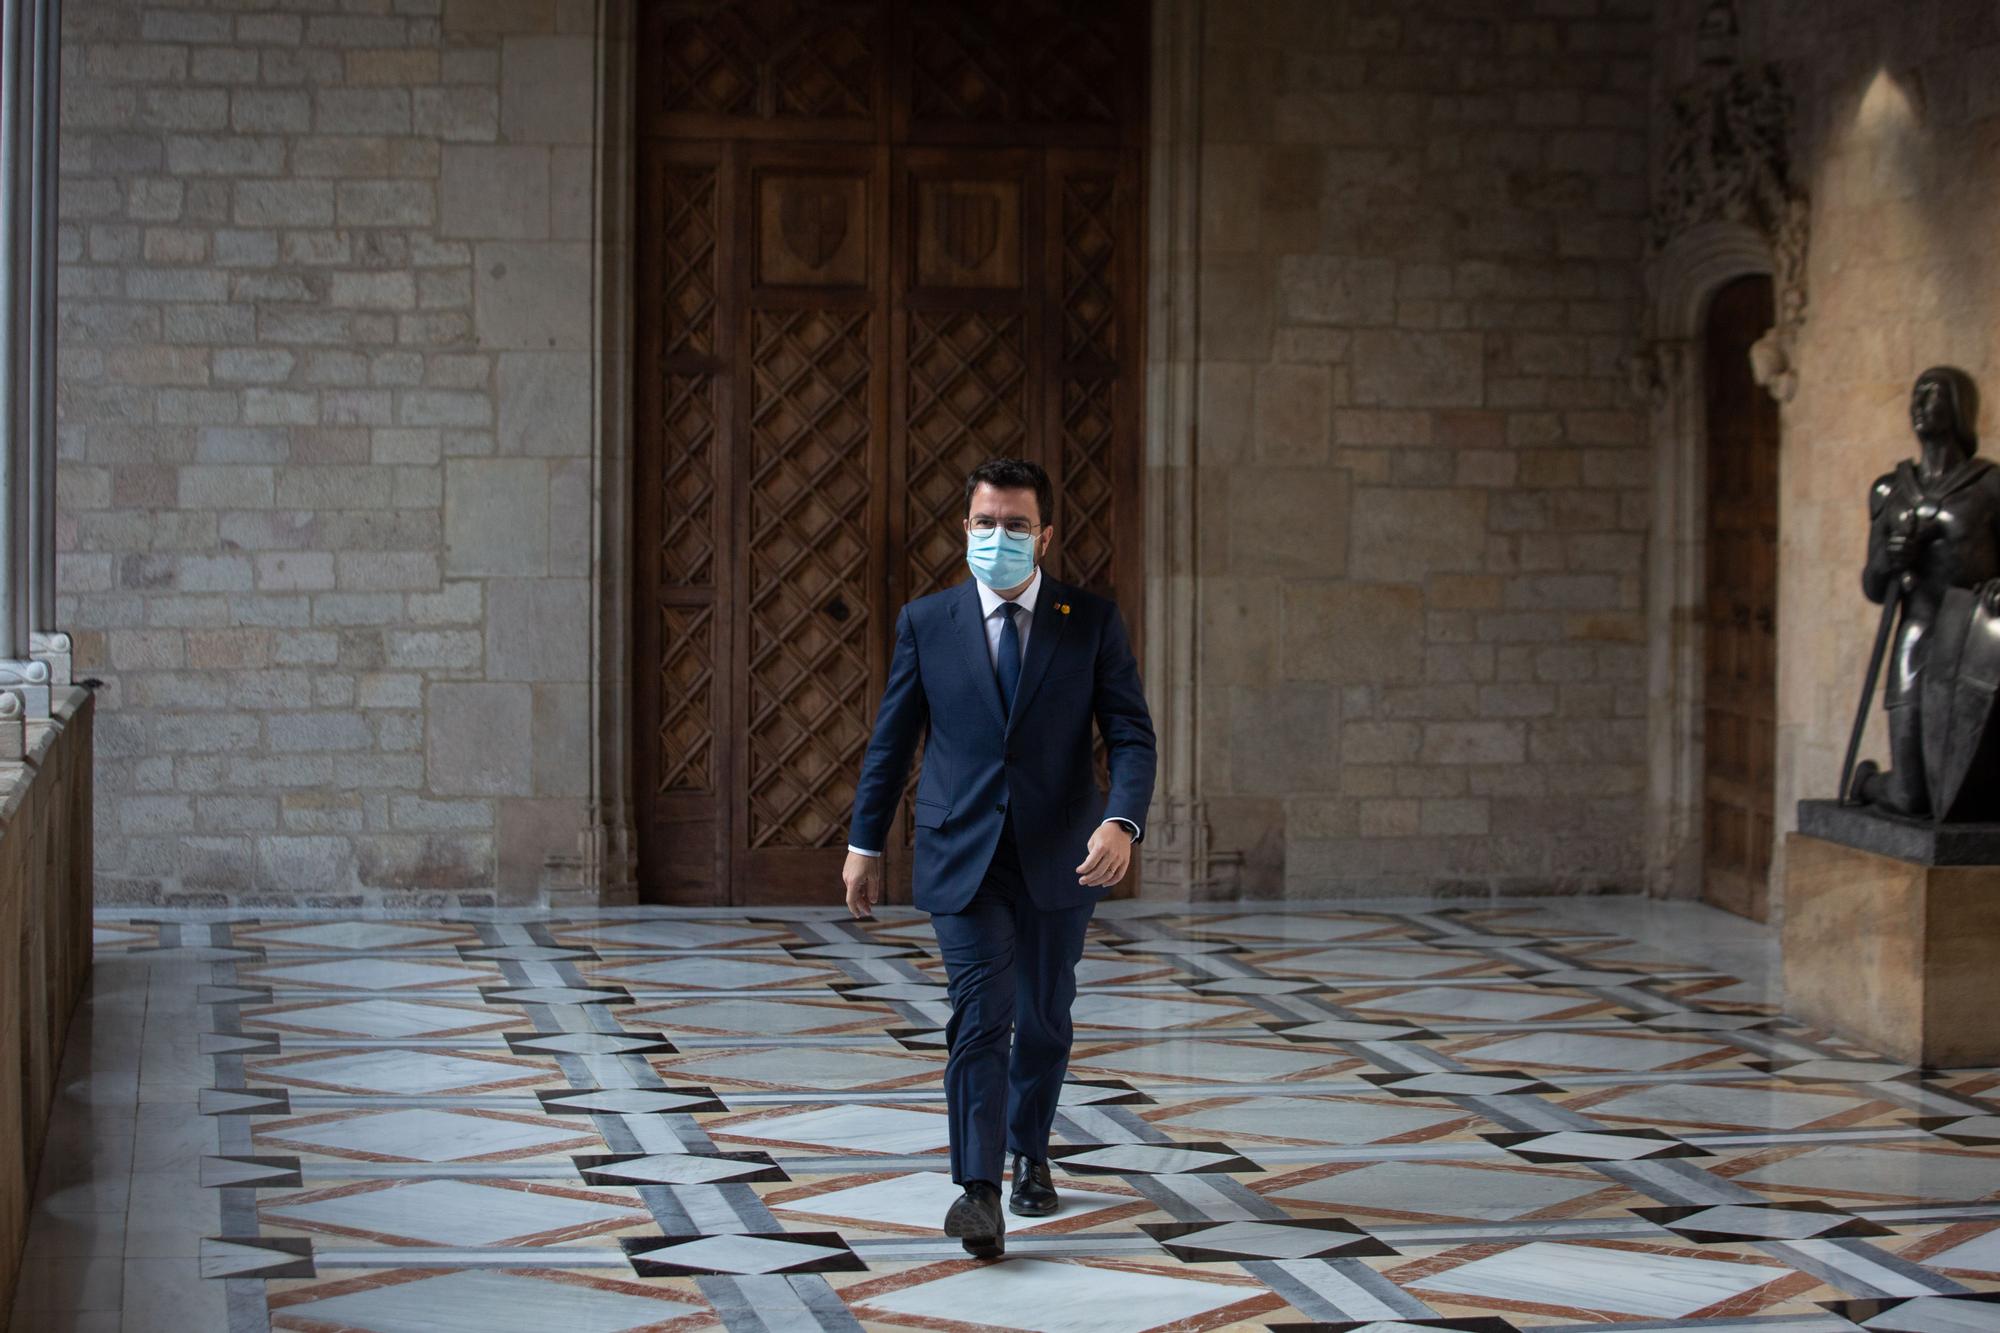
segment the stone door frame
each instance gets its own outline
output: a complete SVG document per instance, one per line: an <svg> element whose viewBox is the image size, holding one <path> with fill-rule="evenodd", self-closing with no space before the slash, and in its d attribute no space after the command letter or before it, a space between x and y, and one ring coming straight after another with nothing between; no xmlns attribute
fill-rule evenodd
<svg viewBox="0 0 2000 1333"><path fill-rule="evenodd" d="M1198 896L1212 881L1205 814L1196 786L1199 682L1195 550L1201 35L1208 0L1154 0L1150 142L1144 166L1146 262L1143 451L1144 605L1140 615L1144 669L1160 750L1159 780L1144 847L1147 896ZM636 194L636 7L644 0L596 0L594 87L596 161L593 193L591 498L590 795L574 852L550 856L542 874L541 899L551 904L628 904L637 901L631 680L634 289L632 232Z"/></svg>
<svg viewBox="0 0 2000 1333"><path fill-rule="evenodd" d="M1648 393L1653 495L1647 578L1648 689L1653 702L1648 719L1648 789L1645 871L1648 893L1659 898L1699 899L1703 864L1703 798L1708 439L1703 344L1708 309L1715 292L1737 278L1762 275L1779 280L1773 247L1763 232L1747 223L1717 220L1701 223L1677 235L1656 257L1649 273L1653 312L1650 344L1637 359L1634 373Z"/></svg>

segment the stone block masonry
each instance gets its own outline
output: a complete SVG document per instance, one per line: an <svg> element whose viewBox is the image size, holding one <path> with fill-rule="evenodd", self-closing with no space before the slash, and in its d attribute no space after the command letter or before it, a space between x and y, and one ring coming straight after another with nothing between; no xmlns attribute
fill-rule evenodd
<svg viewBox="0 0 2000 1333"><path fill-rule="evenodd" d="M1645 769L1643 574L1649 497L1643 410L1624 380L1640 324L1653 4L1648 0L1505 0L1467 7L1371 0L1235 0L1208 6L1202 80L1198 570L1201 588L1199 781L1215 850L1235 860L1238 893L1314 897L1403 892L1594 891L1639 888Z"/></svg>
<svg viewBox="0 0 2000 1333"><path fill-rule="evenodd" d="M105 680L100 696L97 881L102 901L167 904L518 901L533 896L547 855L572 852L585 819L586 626L589 508L550 497L588 495L593 4L578 0L67 0L61 248L60 623L75 630L78 673Z"/></svg>

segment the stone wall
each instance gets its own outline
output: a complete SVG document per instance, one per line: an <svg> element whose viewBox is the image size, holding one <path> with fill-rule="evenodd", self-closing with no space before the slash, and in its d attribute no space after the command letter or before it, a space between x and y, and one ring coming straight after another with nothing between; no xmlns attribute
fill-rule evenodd
<svg viewBox="0 0 2000 1333"><path fill-rule="evenodd" d="M580 0L72 0L65 7L61 311L60 623L75 634L78 674L102 677L99 890L111 902L334 902L372 891L532 893L548 853L574 851L588 788L593 4Z"/></svg>
<svg viewBox="0 0 2000 1333"><path fill-rule="evenodd" d="M111 900L279 902L463 894L526 898L585 826L591 771L593 3L566 0L68 0L65 98L61 622L77 636L79 673L103 678L100 892ZM1479 6L1363 0L1211 0L1202 44L1196 444L1197 703L1185 732L1226 886L1253 895L1638 887L1646 704L1641 596L1648 495L1641 414L1625 380L1639 315L1652 0L1499 0Z"/></svg>
<svg viewBox="0 0 2000 1333"><path fill-rule="evenodd" d="M1501 0L1473 7L1373 0L1234 0L1211 5L1202 79L1198 564L1201 579L1199 784L1218 852L1241 856L1233 881L1244 894L1335 895L1434 889L1596 890L1639 886L1646 707L1642 599L1648 496L1643 417L1624 372L1639 327L1652 29L1651 0Z"/></svg>

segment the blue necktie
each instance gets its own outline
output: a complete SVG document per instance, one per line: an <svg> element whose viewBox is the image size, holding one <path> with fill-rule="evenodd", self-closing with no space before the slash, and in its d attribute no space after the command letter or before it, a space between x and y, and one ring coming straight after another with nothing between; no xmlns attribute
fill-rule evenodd
<svg viewBox="0 0 2000 1333"><path fill-rule="evenodd" d="M1000 636L996 659L996 671L1004 713L1010 716L1022 668L1021 641L1017 621L1018 603L1006 602L1000 609L1002 617Z"/></svg>

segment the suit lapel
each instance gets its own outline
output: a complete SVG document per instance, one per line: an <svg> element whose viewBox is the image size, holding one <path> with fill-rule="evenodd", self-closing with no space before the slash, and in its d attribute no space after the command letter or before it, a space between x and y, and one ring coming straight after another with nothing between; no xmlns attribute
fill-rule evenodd
<svg viewBox="0 0 2000 1333"><path fill-rule="evenodd" d="M951 614L975 692L981 695L995 721L1005 725L997 681L989 655L976 581L968 580L962 585L963 591L951 604Z"/></svg>
<svg viewBox="0 0 2000 1333"><path fill-rule="evenodd" d="M1061 608L1067 605L1068 589L1044 574L1035 609L1020 681L1018 685L1009 730L1023 715L1056 652L1062 633L1070 617Z"/></svg>

